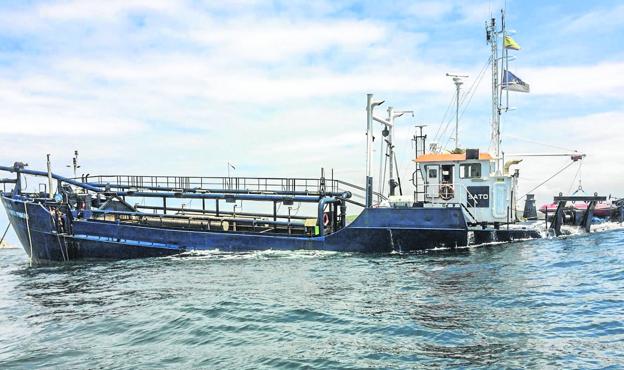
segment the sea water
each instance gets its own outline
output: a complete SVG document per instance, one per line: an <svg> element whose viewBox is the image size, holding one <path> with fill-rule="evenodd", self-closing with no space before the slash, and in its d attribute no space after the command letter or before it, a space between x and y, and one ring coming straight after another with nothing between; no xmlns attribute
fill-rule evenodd
<svg viewBox="0 0 624 370"><path fill-rule="evenodd" d="M621 368L624 364L624 230L615 230L590 235L413 254L370 255L311 252L264 252L237 254L213 252L173 257L123 261L81 262L31 267L22 249L0 250L0 368L119 369L156 368L248 368L428 368L432 366L478 368Z"/></svg>

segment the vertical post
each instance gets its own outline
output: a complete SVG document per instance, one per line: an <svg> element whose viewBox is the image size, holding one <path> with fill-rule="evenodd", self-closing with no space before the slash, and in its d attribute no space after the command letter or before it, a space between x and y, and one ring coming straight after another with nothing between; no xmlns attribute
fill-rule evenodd
<svg viewBox="0 0 624 370"><path fill-rule="evenodd" d="M510 221L510 217L511 209L508 205L507 208L507 229L509 232L510 225L509 227Z"/></svg>
<svg viewBox="0 0 624 370"><path fill-rule="evenodd" d="M368 208L372 206L373 196L373 178L369 176L367 177L366 190L366 207Z"/></svg>
<svg viewBox="0 0 624 370"><path fill-rule="evenodd" d="M367 94L367 127L366 134L367 138L366 153L366 202L365 204L367 208L372 206L372 179L371 175L372 163L372 142L373 144L372 135L373 109L372 102L373 94Z"/></svg>
<svg viewBox="0 0 624 370"><path fill-rule="evenodd" d="M22 176L21 169L22 167L16 163L14 166L16 177L15 187L14 187L12 196L14 197L17 195L21 194L22 180Z"/></svg>
<svg viewBox="0 0 624 370"><path fill-rule="evenodd" d="M214 200L216 201L216 217L219 217L220 215L219 203L219 199Z"/></svg>
<svg viewBox="0 0 624 370"><path fill-rule="evenodd" d="M367 125L366 134L367 138L366 155L366 176L367 178L371 176L372 160L372 123L373 119L372 117L373 111L372 102L373 94L367 94L367 106L366 110L367 114Z"/></svg>
<svg viewBox="0 0 624 370"><path fill-rule="evenodd" d="M163 211L166 216L167 213L167 206L166 197L161 198L163 199Z"/></svg>
<svg viewBox="0 0 624 370"><path fill-rule="evenodd" d="M494 150L496 155L496 173L500 174L502 170L500 160L500 116L499 93L498 68L498 48L497 43L498 33L496 29L496 22L495 18L491 18L490 23L487 27L487 40L491 47L491 61L490 59L492 70L492 107L491 138L491 146Z"/></svg>
<svg viewBox="0 0 624 370"><path fill-rule="evenodd" d="M466 75L464 76L454 76L453 80L456 86L456 113L455 136L455 144L456 148L459 148L459 116L460 96L461 86L463 83L461 79L463 77L469 77Z"/></svg>
<svg viewBox="0 0 624 370"><path fill-rule="evenodd" d="M291 211L292 207L290 205L288 208L288 234L290 235L292 233L291 226Z"/></svg>
<svg viewBox="0 0 624 370"><path fill-rule="evenodd" d="M343 228L346 226L346 203L344 199L341 199L340 204L340 218L341 222L340 227Z"/></svg>
<svg viewBox="0 0 624 370"><path fill-rule="evenodd" d="M455 147L459 149L458 131L459 123L459 119L460 91L461 82L458 77L454 78L456 87L456 108L455 139Z"/></svg>
<svg viewBox="0 0 624 370"><path fill-rule="evenodd" d="M395 116L393 107L388 107L387 111L388 113L388 122L390 123L390 127L387 127L388 133L387 141L388 147L388 153L389 159L388 157L389 171L389 195L392 196L394 195L394 176L393 165L394 167L393 160L393 141L392 141L394 121Z"/></svg>
<svg viewBox="0 0 624 370"><path fill-rule="evenodd" d="M50 154L47 154L47 168L48 186L49 198L52 199L53 197L53 193L52 189L53 185L51 167Z"/></svg>

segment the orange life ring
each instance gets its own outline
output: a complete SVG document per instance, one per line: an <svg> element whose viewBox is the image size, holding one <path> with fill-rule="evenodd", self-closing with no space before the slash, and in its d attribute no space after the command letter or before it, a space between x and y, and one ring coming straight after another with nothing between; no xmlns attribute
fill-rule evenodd
<svg viewBox="0 0 624 370"><path fill-rule="evenodd" d="M328 213L324 213L323 216L323 224L324 226L328 226L330 222L329 214Z"/></svg>

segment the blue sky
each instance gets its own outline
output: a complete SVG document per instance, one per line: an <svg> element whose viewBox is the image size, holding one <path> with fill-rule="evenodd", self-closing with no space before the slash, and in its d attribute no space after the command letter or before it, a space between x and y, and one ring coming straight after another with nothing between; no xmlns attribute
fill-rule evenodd
<svg viewBox="0 0 624 370"><path fill-rule="evenodd" d="M52 153L55 170L65 174L74 149L79 149L84 172L99 173L225 175L227 160L236 164L239 176L318 176L320 167L334 168L336 175L360 183L364 175L365 94L371 92L400 109L414 109L415 118L401 118L397 131L398 155L403 174L411 173L410 137L415 123L429 124L431 137L435 133L454 90L446 72L463 72L474 78L490 55L484 38L484 22L505 3L500 1L235 1L219 2L142 0L112 1L4 1L0 3L0 163L9 164L19 159L42 169L46 153ZM624 3L615 1L507 1L507 22L521 48L511 70L531 85L532 94L512 94L513 111L504 117L505 150L509 152L546 152L560 150L526 141L536 141L589 153L582 170L584 187L590 191L610 192L623 189L624 94ZM489 142L489 82L486 76L461 121L460 141L466 145L486 149ZM529 159L521 164L521 187L526 191L562 166L567 159ZM562 188L570 188L576 167L537 192L543 199Z"/></svg>

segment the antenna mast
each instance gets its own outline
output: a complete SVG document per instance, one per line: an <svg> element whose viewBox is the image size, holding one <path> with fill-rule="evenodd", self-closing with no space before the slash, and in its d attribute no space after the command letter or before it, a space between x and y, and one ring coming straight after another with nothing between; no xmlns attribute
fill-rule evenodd
<svg viewBox="0 0 624 370"><path fill-rule="evenodd" d="M446 73L446 76L452 77L453 80L456 87L456 105L455 140L455 145L456 149L459 149L458 131L459 125L459 116L460 94L460 90L463 83L462 78L468 78L468 75L462 75Z"/></svg>
<svg viewBox="0 0 624 370"><path fill-rule="evenodd" d="M501 146L500 123L500 119L501 111L499 99L498 61L498 49L497 40L499 32L496 29L496 19L491 17L489 24L486 21L486 40L491 46L492 84L492 111L491 134L491 139L490 148L492 148L495 154L496 160L496 173L501 173Z"/></svg>

